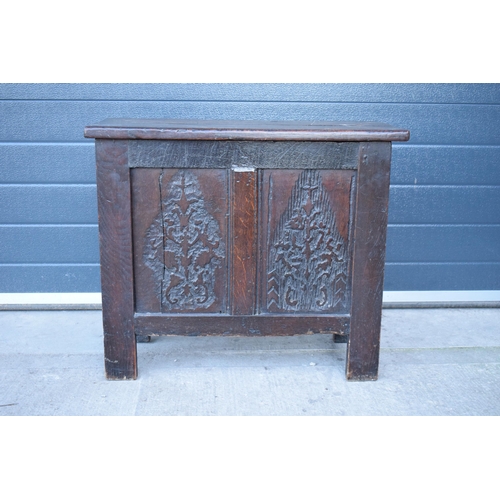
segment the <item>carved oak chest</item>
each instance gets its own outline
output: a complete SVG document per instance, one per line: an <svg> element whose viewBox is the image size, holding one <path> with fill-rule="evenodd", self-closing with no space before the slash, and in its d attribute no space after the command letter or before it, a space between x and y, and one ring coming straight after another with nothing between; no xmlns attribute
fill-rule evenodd
<svg viewBox="0 0 500 500"><path fill-rule="evenodd" d="M369 381L377 379L390 169L391 141L407 141L410 133L384 124L348 122L298 122L214 121L110 119L85 128L85 137L96 138L96 150L105 358L106 375L110 379L137 378L136 339L154 335L285 335L322 332L332 334L336 341L347 341L346 378Z"/></svg>

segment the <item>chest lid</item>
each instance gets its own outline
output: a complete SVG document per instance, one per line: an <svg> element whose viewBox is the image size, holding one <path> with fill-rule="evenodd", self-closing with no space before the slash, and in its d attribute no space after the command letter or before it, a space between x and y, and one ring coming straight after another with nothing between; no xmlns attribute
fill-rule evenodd
<svg viewBox="0 0 500 500"><path fill-rule="evenodd" d="M126 139L133 140L137 139L154 140L238 140L261 141L352 141L356 142L367 141L407 141L410 135L408 130L393 127L387 124L374 122L328 121L265 121L243 120L197 120L161 119L109 118L97 124L85 127L84 136L88 138L103 139Z"/></svg>

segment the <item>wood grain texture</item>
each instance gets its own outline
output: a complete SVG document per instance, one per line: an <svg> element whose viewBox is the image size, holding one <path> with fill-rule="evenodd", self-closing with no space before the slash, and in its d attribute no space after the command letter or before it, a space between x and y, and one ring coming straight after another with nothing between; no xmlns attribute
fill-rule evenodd
<svg viewBox="0 0 500 500"><path fill-rule="evenodd" d="M353 209L354 219L354 240L352 272L351 326L347 351L346 366L346 376L348 380L377 380L378 372L383 284L390 171L391 143L366 143L361 145L360 162L356 181L357 185L355 205Z"/></svg>
<svg viewBox="0 0 500 500"><path fill-rule="evenodd" d="M231 202L232 208L230 217L231 223L231 255L230 290L231 312L235 315L250 315L255 312L256 298L257 263L256 259L257 251L257 200L258 196L257 175L256 170L246 171L239 171L232 169L231 174Z"/></svg>
<svg viewBox="0 0 500 500"><path fill-rule="evenodd" d="M269 313L290 312L342 313L349 311L349 295L350 279L348 267L350 248L348 235L352 178L355 172L351 170L323 171L302 170L269 170L261 173L262 179L260 211L260 246L261 250L260 311Z"/></svg>
<svg viewBox="0 0 500 500"><path fill-rule="evenodd" d="M101 267L101 271L105 366L107 379L135 379L137 375L137 363L136 342L133 323L134 305L132 246L130 171L128 167L127 148L127 141L104 141L96 140L96 149Z"/></svg>
<svg viewBox="0 0 500 500"><path fill-rule="evenodd" d="M312 169L357 169L359 154L359 143L351 143L288 141L267 142L264 148L261 143L253 141L226 141L165 140L161 141L130 141L129 152L129 167L176 168L249 168L258 169L303 168L305 164Z"/></svg>
<svg viewBox="0 0 500 500"><path fill-rule="evenodd" d="M228 195L227 172L223 170L191 169L133 169L133 175L135 276L136 310L148 312L184 312L191 311L225 313L227 309L227 231Z"/></svg>
<svg viewBox="0 0 500 500"><path fill-rule="evenodd" d="M266 137L246 156L241 148L232 149L229 140L214 146L215 135L202 147L190 140L172 149L149 146L141 153L141 145L134 142L138 155L131 165L127 141L97 139L98 185L107 378L134 378L136 374L136 341L151 335L291 335L309 333L330 333L338 342L348 338L346 377L352 380L372 380L377 379L388 201L391 143L376 141L364 142L354 148L333 147L333 152L358 152L358 169L347 169L341 160L339 169L309 168L307 159L316 144L325 150L323 144L298 142L290 149L280 144L284 157L281 161L271 132L283 130L274 123L250 130L254 141L262 132ZM197 131L229 131L228 123L215 129L213 122L204 122ZM231 167L213 168L217 154L231 160ZM256 169L240 162L240 156L253 165L256 157L268 168ZM164 132L165 122L155 122L156 132ZM202 169L190 166L191 147L195 164L203 164ZM322 124L312 124L307 132L321 130ZM142 156L150 165L141 169ZM184 130L191 131L191 124L183 122ZM267 161L276 162L279 168L271 168ZM232 121L230 130L240 131ZM205 152L210 164L201 158Z"/></svg>
<svg viewBox="0 0 500 500"><path fill-rule="evenodd" d="M267 315L234 316L222 315L216 317L212 315L180 315L142 314L136 313L135 318L135 326L137 334L146 335L191 335L195 336L218 335L251 336L255 335L264 336L286 336L302 334L323 333L337 333L342 334L349 331L349 315L327 315L319 316L303 315L299 316Z"/></svg>
<svg viewBox="0 0 500 500"><path fill-rule="evenodd" d="M183 140L242 140L295 141L408 141L410 131L393 127L384 123L348 121L344 122L268 121L246 120L198 120L134 119L120 118L122 119L108 119L85 128L85 137L90 138L110 139Z"/></svg>
<svg viewBox="0 0 500 500"><path fill-rule="evenodd" d="M135 311L142 312L161 312L161 278L157 279L150 268L146 264L144 257L146 240L145 236L152 223L161 211L160 185L160 178L162 171L158 169L131 169L132 193L132 213L134 242L134 278L135 300Z"/></svg>

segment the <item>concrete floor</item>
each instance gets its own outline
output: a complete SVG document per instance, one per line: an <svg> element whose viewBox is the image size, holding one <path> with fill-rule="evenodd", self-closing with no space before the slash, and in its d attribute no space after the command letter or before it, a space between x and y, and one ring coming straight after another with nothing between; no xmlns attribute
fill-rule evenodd
<svg viewBox="0 0 500 500"><path fill-rule="evenodd" d="M500 415L500 309L385 309L383 315L379 379L375 382L346 382L344 374L346 344L334 344L330 335L311 335L280 338L162 337L138 346L139 378L135 381L106 381L103 370L101 311L0 311L0 415Z"/></svg>

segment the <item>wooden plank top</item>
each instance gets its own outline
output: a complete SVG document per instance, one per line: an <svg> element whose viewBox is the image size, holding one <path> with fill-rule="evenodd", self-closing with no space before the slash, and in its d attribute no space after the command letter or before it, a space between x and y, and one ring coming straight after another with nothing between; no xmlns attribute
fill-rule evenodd
<svg viewBox="0 0 500 500"><path fill-rule="evenodd" d="M128 139L165 140L236 140L303 141L407 141L409 137L409 130L399 129L383 123L367 122L358 122L290 121L215 120L146 119L114 118L105 120L97 124L85 127L84 136L88 138L103 139Z"/></svg>

